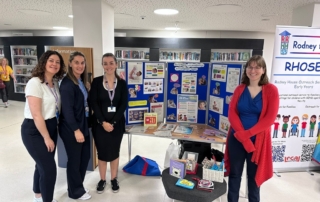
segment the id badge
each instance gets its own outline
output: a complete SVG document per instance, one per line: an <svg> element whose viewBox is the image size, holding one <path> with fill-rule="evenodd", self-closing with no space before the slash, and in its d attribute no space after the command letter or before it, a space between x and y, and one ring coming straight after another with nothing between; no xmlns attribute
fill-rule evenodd
<svg viewBox="0 0 320 202"><path fill-rule="evenodd" d="M59 120L59 116L60 114L58 108L56 106L56 116L58 122Z"/></svg>
<svg viewBox="0 0 320 202"><path fill-rule="evenodd" d="M85 107L85 113L86 117L89 117L89 107Z"/></svg>
<svg viewBox="0 0 320 202"><path fill-rule="evenodd" d="M108 107L108 112L116 112L116 107L110 106L112 107Z"/></svg>

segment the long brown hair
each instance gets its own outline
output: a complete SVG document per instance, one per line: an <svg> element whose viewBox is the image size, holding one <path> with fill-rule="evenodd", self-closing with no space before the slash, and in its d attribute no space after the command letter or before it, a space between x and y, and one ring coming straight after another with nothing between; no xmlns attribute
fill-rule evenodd
<svg viewBox="0 0 320 202"><path fill-rule="evenodd" d="M48 60L51 55L56 55L59 57L60 63L60 70L52 77L58 80L62 79L65 73L65 64L63 58L57 51L49 50L44 53L43 53L39 59L39 61L35 68L32 71L32 73L31 78L36 77L38 77L41 81L43 84L45 81L45 75L46 65Z"/></svg>
<svg viewBox="0 0 320 202"><path fill-rule="evenodd" d="M102 57L102 66L103 64L103 58L108 57L112 57L114 59L116 66L117 64L117 60L113 53L105 53ZM117 67L115 71L115 77L118 79L116 80L121 80L120 76L117 74Z"/></svg>
<svg viewBox="0 0 320 202"><path fill-rule="evenodd" d="M84 84L85 86L88 80L87 77L87 70L86 59L83 53L79 52L80 51L76 51L72 53L71 53L69 57L69 60L67 72L67 77L72 80L74 84L79 85L78 79L75 76L70 65L70 64L74 59L76 56L80 56L84 58L85 63L85 67L84 71L81 75L80 77Z"/></svg>
<svg viewBox="0 0 320 202"><path fill-rule="evenodd" d="M249 59L245 65L242 76L241 83L244 84L248 86L250 83L250 81L246 73L246 71L247 67L251 65L252 62L256 63L259 67L263 68L264 72L264 74L262 74L259 82L258 85L261 86L269 83L269 80L267 74L267 69L265 61L263 57L259 55L254 55Z"/></svg>

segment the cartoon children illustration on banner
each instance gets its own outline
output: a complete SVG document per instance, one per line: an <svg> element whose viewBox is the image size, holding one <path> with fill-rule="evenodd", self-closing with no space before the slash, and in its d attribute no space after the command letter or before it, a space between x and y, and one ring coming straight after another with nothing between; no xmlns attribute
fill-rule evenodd
<svg viewBox="0 0 320 202"><path fill-rule="evenodd" d="M282 138L286 138L287 128L288 128L288 124L290 116L291 115L283 115L282 118L283 118L282 123L283 121L282 130Z"/></svg>
<svg viewBox="0 0 320 202"><path fill-rule="evenodd" d="M316 121L316 115L312 115L310 119L310 124L309 133L310 131L309 137L313 137L315 127Z"/></svg>
<svg viewBox="0 0 320 202"><path fill-rule="evenodd" d="M278 133L279 121L281 117L281 116L282 115L278 114L275 120L274 125L274 129L273 138L277 138Z"/></svg>
<svg viewBox="0 0 320 202"><path fill-rule="evenodd" d="M306 125L307 127L308 114L303 114L302 116L301 131L301 136L299 137L305 137Z"/></svg>
<svg viewBox="0 0 320 202"><path fill-rule="evenodd" d="M291 121L291 129L289 133L288 137L292 136L296 136L298 137L299 130L298 129L298 125L300 121L298 116L294 116ZM291 132L291 136L290 134Z"/></svg>

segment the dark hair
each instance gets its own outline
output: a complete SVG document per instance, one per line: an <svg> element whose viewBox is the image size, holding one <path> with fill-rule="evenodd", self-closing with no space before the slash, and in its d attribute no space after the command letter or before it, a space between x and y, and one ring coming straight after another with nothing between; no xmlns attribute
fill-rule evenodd
<svg viewBox="0 0 320 202"><path fill-rule="evenodd" d="M60 70L52 77L58 80L62 79L66 71L65 70L65 64L63 58L57 51L49 50L47 51L41 55L41 56L38 63L32 71L31 79L33 77L38 77L41 81L43 84L45 81L45 75L46 65L48 60L51 55L56 55L59 57L60 63Z"/></svg>
<svg viewBox="0 0 320 202"><path fill-rule="evenodd" d="M278 113L277 118L281 118L281 115L279 114Z"/></svg>
<svg viewBox="0 0 320 202"><path fill-rule="evenodd" d="M102 66L103 64L103 58L108 57L112 57L117 65L117 60L113 53L105 53L102 57ZM118 75L116 70L117 70L116 68L115 73L115 77L119 80L121 80L120 76Z"/></svg>
<svg viewBox="0 0 320 202"><path fill-rule="evenodd" d="M254 62L260 67L263 68L264 72L264 74L262 74L259 82L258 85L261 86L269 83L269 80L267 74L267 70L265 61L263 57L259 55L254 55L249 59L245 65L245 68L242 75L241 83L247 85L247 87L250 83L250 81L246 73L246 70L249 65Z"/></svg>
<svg viewBox="0 0 320 202"><path fill-rule="evenodd" d="M80 77L84 84L85 86L87 82L87 70L86 59L83 53L79 52L80 51L76 51L72 53L71 53L69 57L69 62L67 72L67 77L71 79L72 80L74 84L79 85L78 79L77 79L73 73L72 69L70 65L70 64L74 59L76 56L80 56L84 58L85 63L85 67L84 71L81 75Z"/></svg>

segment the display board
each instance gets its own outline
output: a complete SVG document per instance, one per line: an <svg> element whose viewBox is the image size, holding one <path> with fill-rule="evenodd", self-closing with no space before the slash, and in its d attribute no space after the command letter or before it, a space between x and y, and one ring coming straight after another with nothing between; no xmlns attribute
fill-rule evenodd
<svg viewBox="0 0 320 202"><path fill-rule="evenodd" d="M238 64L234 63L211 63L210 72L211 79L209 77L210 85L208 104L208 125L209 125L227 134L230 127L230 124L228 120L228 114L229 104L235 89L240 83L242 74L242 69L243 63Z"/></svg>
<svg viewBox="0 0 320 202"><path fill-rule="evenodd" d="M170 122L193 123L199 123L204 124L206 123L207 105L208 76L209 72L209 63L175 63L171 62L173 63L168 63L168 67L167 72L168 76L166 81L167 85L167 99L166 120Z"/></svg>
<svg viewBox="0 0 320 202"><path fill-rule="evenodd" d="M319 55L320 45L320 29L307 27L290 27L278 26L275 32L273 64L271 75L271 82L278 88L280 99L279 111L272 127L272 140L273 168L277 171L298 171L315 169L319 170L319 165L312 161L312 157L319 162L320 156L315 155L319 152L314 152L316 146L317 138L320 133L320 120L319 101L320 97L319 93L320 89L319 75L320 59Z"/></svg>
<svg viewBox="0 0 320 202"><path fill-rule="evenodd" d="M126 112L126 125L139 124L143 124L144 113L149 112L153 112L158 114L157 118L158 122L163 122L165 105L164 101L165 85L164 81L165 75L165 63L157 62L145 62L134 61L130 62L126 62L125 67L125 72L118 70L118 73L124 75L128 86L128 106Z"/></svg>

